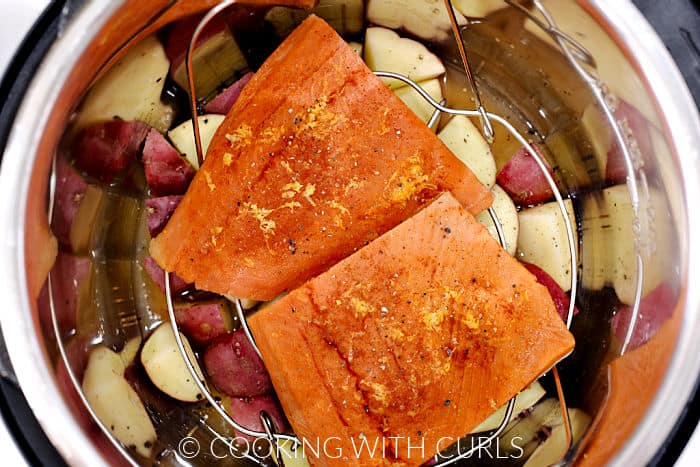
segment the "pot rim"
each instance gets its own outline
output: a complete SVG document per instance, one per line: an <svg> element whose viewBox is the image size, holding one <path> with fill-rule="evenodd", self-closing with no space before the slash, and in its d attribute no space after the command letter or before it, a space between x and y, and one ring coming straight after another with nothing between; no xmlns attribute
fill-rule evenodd
<svg viewBox="0 0 700 467"><path fill-rule="evenodd" d="M25 318L32 315L26 276L24 231L29 184L41 136L39 129L44 128L60 90L88 44L124 1L88 2L76 13L42 62L24 96L7 143L0 172L0 275L0 293L6 304L0 323L20 387L42 428L67 463L87 466L106 465L105 459L79 425L66 404L57 385L49 359L38 337L38 323ZM632 55L630 59L638 65L648 83L655 83L649 94L665 104L663 117L679 163L684 200L682 245L685 249L681 274L684 286L684 314L675 349L664 380L644 418L613 460L615 465L640 465L652 459L670 434L695 388L700 369L700 340L693 337L700 334L700 289L695 290L689 285L700 282L700 242L689 242L689 232L700 232L700 211L686 208L700 199L700 118L686 85L675 64L653 29L630 1L578 0L591 6Z"/></svg>

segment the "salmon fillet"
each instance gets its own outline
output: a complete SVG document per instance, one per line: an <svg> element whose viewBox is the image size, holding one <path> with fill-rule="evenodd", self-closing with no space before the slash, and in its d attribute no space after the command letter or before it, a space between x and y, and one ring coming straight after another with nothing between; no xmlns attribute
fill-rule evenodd
<svg viewBox="0 0 700 467"><path fill-rule="evenodd" d="M492 194L401 101L365 65L355 52L322 20L313 15L303 22L265 62L243 91L211 142L206 160L165 229L150 245L150 252L162 268L175 273L198 288L229 296L268 300L305 282L404 220L442 192L449 191L473 214L491 205Z"/></svg>
<svg viewBox="0 0 700 467"><path fill-rule="evenodd" d="M253 315L248 321L288 419L297 434L315 448L320 438L319 456L307 447L306 452L315 466L357 465L418 465L463 436L573 349L574 341L557 312L548 291L520 263L503 250L449 192L441 196L421 212L278 301Z"/></svg>

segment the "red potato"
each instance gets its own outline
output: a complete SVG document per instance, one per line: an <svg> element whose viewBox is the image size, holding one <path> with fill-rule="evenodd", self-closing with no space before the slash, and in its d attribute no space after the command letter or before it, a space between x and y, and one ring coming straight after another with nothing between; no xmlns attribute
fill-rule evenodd
<svg viewBox="0 0 700 467"><path fill-rule="evenodd" d="M149 276L163 293L165 293L165 272L155 261L152 257L148 256L143 259L142 264ZM170 278L170 282L171 296L178 295L192 286L186 282L174 273L171 273Z"/></svg>
<svg viewBox="0 0 700 467"><path fill-rule="evenodd" d="M525 147L521 147L513 156L497 175L497 183L510 195L514 202L520 206L532 206L549 200L553 198L553 192L550 186L536 161L529 153ZM534 146L536 152L544 160L550 174L554 179L554 173L547 163L540 150Z"/></svg>
<svg viewBox="0 0 700 467"><path fill-rule="evenodd" d="M631 351L648 341L657 331L665 321L671 317L679 296L672 286L667 283L663 283L641 299L637 321L627 350ZM622 306L611 320L614 335L620 344L624 343L631 318L632 306Z"/></svg>
<svg viewBox="0 0 700 467"><path fill-rule="evenodd" d="M113 120L88 127L84 129L77 135L73 145L73 151L76 166L90 175L104 182L109 183L133 161L137 158L141 146L150 128L145 123L134 121L129 122L120 120Z"/></svg>
<svg viewBox="0 0 700 467"><path fill-rule="evenodd" d="M76 326L78 307L81 296L84 292L89 280L91 263L90 258L74 256L66 253L60 253L57 257L51 273L52 287L55 310L60 331L65 335L72 333ZM48 288L46 284L42 289L38 299L38 305L42 318L42 325L50 329L52 334Z"/></svg>
<svg viewBox="0 0 700 467"><path fill-rule="evenodd" d="M56 181L54 206L52 223L51 228L60 243L65 246L71 245L70 236L72 225L88 186L87 182L83 178L65 158L59 155L56 160L56 172L55 177Z"/></svg>
<svg viewBox="0 0 700 467"><path fill-rule="evenodd" d="M272 391L272 385L268 374L263 362L257 354L243 331L239 330L232 333L219 337L208 346L204 354L204 364L213 384L222 392L233 397L250 397L262 395Z"/></svg>
<svg viewBox="0 0 700 467"><path fill-rule="evenodd" d="M228 87L204 106L205 113L209 113L226 115L233 106L240 95L243 89L253 76L252 71L244 75L238 80L230 86Z"/></svg>
<svg viewBox="0 0 700 467"><path fill-rule="evenodd" d="M196 171L185 158L181 156L175 148L155 129L151 129L147 135L143 151L143 161L146 178L151 194L155 196L178 195L185 193Z"/></svg>
<svg viewBox="0 0 700 467"><path fill-rule="evenodd" d="M627 143L633 154L638 151L638 156L642 161L648 159L652 154L653 148L648 120L634 107L630 104L620 99L618 105L613 112L615 119L620 126ZM618 144L615 142L608 152L605 177L607 182L614 183L622 183L626 180L627 174L627 169L622 151Z"/></svg>
<svg viewBox="0 0 700 467"><path fill-rule="evenodd" d="M260 419L260 412L265 411L270 417L273 423L276 433L282 433L288 431L288 423L276 398L271 395L264 395L260 396L245 398L239 398L233 397L230 401L230 411L232 418L244 427L255 431L264 432L262 423ZM237 436L252 442L257 438L237 432Z"/></svg>
<svg viewBox="0 0 700 467"><path fill-rule="evenodd" d="M163 229L172 215L174 211L182 199L182 195L176 195L174 196L166 196L155 198L146 199L145 203L148 211L147 214L147 225L151 237L156 237Z"/></svg>
<svg viewBox="0 0 700 467"><path fill-rule="evenodd" d="M556 307L557 311L565 322L567 321L570 303L570 298L551 276L539 267L533 264L522 262L522 263L527 270L534 275L538 283L545 286L548 290ZM574 315L578 314L579 311L577 307L574 307Z"/></svg>
<svg viewBox="0 0 700 467"><path fill-rule="evenodd" d="M233 329L233 322L229 308L225 300L217 300L204 303L191 303L185 302L175 304L175 318L181 332L187 336L192 343L202 346L205 346L218 337L226 334Z"/></svg>

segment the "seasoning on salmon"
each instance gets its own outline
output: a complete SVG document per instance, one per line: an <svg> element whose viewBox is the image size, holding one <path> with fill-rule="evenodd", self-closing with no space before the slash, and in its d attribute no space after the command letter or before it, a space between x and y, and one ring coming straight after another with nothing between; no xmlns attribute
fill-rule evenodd
<svg viewBox="0 0 700 467"><path fill-rule="evenodd" d="M173 271L187 281L193 281L197 288L229 296L268 300L305 282L409 217L442 192L449 191L473 214L485 209L492 201L491 193L403 103L365 65L355 52L322 20L312 15L298 27L258 70L244 89L210 144L204 164L163 232L150 245L151 254L165 270Z"/></svg>
<svg viewBox="0 0 700 467"><path fill-rule="evenodd" d="M546 288L515 259L508 254L450 193L445 193L419 213L301 287L253 315L248 321L282 405L296 434L314 445L332 437L332 451L322 449L316 459L312 448L305 451L314 466L369 465L398 465L417 466L467 433L572 350L575 342L563 323ZM366 449L356 451L361 446L376 447L373 455Z"/></svg>

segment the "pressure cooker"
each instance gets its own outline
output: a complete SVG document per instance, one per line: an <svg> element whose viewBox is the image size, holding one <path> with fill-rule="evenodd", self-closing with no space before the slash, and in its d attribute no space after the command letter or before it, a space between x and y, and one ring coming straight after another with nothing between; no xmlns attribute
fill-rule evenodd
<svg viewBox="0 0 700 467"><path fill-rule="evenodd" d="M546 154L563 197L571 202L575 235L570 254L577 264L563 276L573 280L571 298L578 312L567 321L578 343L572 355L558 364L561 381L544 383L543 393L562 396L582 413L558 462L565 464L641 465L672 460L698 421L696 393L700 368L698 334L700 330L700 293L694 286L700 279L700 245L693 233L700 229L700 215L694 205L700 198L700 122L694 99L667 48L632 2L602 0L454 1L461 40L455 41L445 17L426 26L412 24L405 11L421 15L424 8L442 12L435 2L416 0L368 1L341 8L342 22L331 24L350 41L361 44L367 24L389 28L423 43L447 65L442 85L447 105L480 106L503 115ZM142 235L143 195L133 195L133 180L120 180L106 190L111 208L94 210L85 254L97 272L84 307L98 308L89 336L73 347L80 330L62 328L46 278L52 276L54 284L75 279L57 261L57 226L51 219L61 188L57 180L57 161L85 107L84 98L136 46L155 37L161 40L178 22L210 12L219 3L214 0L150 1L123 0L108 2L54 2L39 20L0 90L5 101L0 118L0 142L4 148L0 177L1 290L6 304L2 317L4 393L13 400L3 412L9 424L29 422L18 430L44 446L31 460L82 465L151 463L191 465L199 462L182 443L188 433L220 430L224 424L210 405L194 416L181 406L170 430L159 424L157 446L148 456L110 435L81 393L80 378L90 349L97 344L125 352L127 328L146 334L168 316L137 285L131 264L137 260L135 236ZM246 35L268 48L245 48L251 70L260 65L274 40L281 40L310 12L252 0L231 7ZM697 63L697 15L682 17L695 26L664 37L698 93L691 63ZM662 7L659 2L639 2L663 34L683 10L697 14L690 5ZM171 74L162 88L162 99L184 114L189 112L187 82ZM511 155L518 145L496 130L491 151ZM117 288L129 288L125 305L113 301L100 309ZM537 412L537 404L514 418L513 424ZM322 17L331 9L322 0L313 11ZM352 8L359 9L358 26L348 26ZM398 4L397 9L379 9L378 3ZM129 315L124 307L149 311ZM470 58L461 57L460 41ZM109 319L100 314L120 313ZM500 459L477 460L489 464Z"/></svg>

